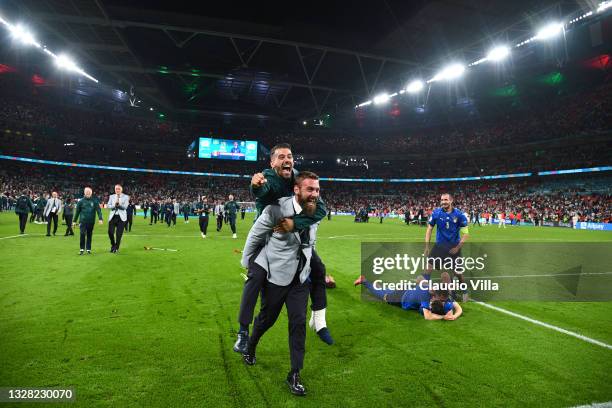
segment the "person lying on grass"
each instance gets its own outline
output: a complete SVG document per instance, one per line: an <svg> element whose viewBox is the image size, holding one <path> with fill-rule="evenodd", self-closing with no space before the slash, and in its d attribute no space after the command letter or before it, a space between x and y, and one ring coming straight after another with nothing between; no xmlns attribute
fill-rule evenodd
<svg viewBox="0 0 612 408"><path fill-rule="evenodd" d="M405 310L416 310L427 320L446 320L450 321L455 320L462 315L463 310L461 306L451 298L449 292L440 290L436 291L431 291L419 284L425 278L422 276L418 276L416 288L412 290L390 290L378 289L362 275L354 282L355 286L363 284L371 294L389 304L400 307ZM446 271L441 274L441 282L450 282L450 276Z"/></svg>

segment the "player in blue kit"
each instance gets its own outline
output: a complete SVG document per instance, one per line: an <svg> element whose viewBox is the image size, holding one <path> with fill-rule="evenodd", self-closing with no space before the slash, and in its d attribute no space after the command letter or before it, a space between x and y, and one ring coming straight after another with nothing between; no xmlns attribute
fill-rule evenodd
<svg viewBox="0 0 612 408"><path fill-rule="evenodd" d="M400 307L405 310L416 310L427 320L455 320L462 315L463 310L459 304L451 299L448 291L438 290L434 292L422 287L427 285L420 282L424 280L424 276L420 276L417 280L415 289L402 291L378 289L362 275L354 282L355 286L363 284L371 294L387 303ZM446 272L441 273L441 281L444 283L450 283L450 275Z"/></svg>
<svg viewBox="0 0 612 408"><path fill-rule="evenodd" d="M440 269L445 260L450 259L453 261L461 256L461 248L469 236L468 221L463 212L453 206L453 197L447 193L441 195L441 207L434 209L428 221L428 225L425 237L425 251L424 255L429 258L425 278L429 280L432 269ZM434 227L436 227L436 243L430 251L430 243L432 232ZM461 283L465 282L462 271L454 270L455 275ZM463 292L463 301L467 301L468 297L467 292Z"/></svg>

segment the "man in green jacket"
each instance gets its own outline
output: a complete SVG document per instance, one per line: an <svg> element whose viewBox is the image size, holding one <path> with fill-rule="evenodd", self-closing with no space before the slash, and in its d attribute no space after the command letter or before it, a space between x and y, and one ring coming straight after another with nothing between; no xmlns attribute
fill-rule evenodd
<svg viewBox="0 0 612 408"><path fill-rule="evenodd" d="M189 216L191 212L191 207L189 203L190 202L186 202L184 203L183 204L181 210L183 214L184 218L184 222L187 223L189 222Z"/></svg>
<svg viewBox="0 0 612 408"><path fill-rule="evenodd" d="M34 213L35 209L34 205L30 198L27 190L24 190L21 196L19 196L16 202L15 211L19 218L19 222L20 234L24 234L26 225L27 224L28 214L30 212Z"/></svg>
<svg viewBox="0 0 612 408"><path fill-rule="evenodd" d="M95 222L95 216L97 213L99 225L103 223L103 219L102 214L98 200L92 196L92 189L87 186L84 190L84 197L77 203L74 219L74 225L81 217L80 230L80 250L79 255L83 255L85 249L87 250L87 254L91 254L91 247L92 235Z"/></svg>
<svg viewBox="0 0 612 408"><path fill-rule="evenodd" d="M250 189L256 199L257 217L268 204L276 205L281 197L293 196L293 188L295 177L298 173L293 167L294 163L290 144L283 143L275 146L271 149L271 168L256 174L252 177ZM311 308L313 312L309 324L317 333L321 340L331 345L333 340L326 324L325 313L327 303L325 281L326 269L318 254L313 250L311 261ZM248 276L243 289L238 321L240 326L236 342L233 349L237 352L244 353L248 344L249 327L253 319L254 311L259 293L265 284L267 278L264 273L257 276ZM314 215L310 216L304 212L291 218L285 218L273 231L283 233L294 231L300 232L323 219L327 212L324 202L319 198Z"/></svg>
<svg viewBox="0 0 612 408"><path fill-rule="evenodd" d="M224 204L224 208L226 212L228 217L228 221L233 234L232 238L237 239L236 230L236 222L237 214L240 209L240 205L235 201L234 197L231 193L229 196L229 200Z"/></svg>
<svg viewBox="0 0 612 408"><path fill-rule="evenodd" d="M41 193L39 197L35 202L35 210L32 215L36 224L44 223L44 221L43 210L47 203L46 194Z"/></svg>

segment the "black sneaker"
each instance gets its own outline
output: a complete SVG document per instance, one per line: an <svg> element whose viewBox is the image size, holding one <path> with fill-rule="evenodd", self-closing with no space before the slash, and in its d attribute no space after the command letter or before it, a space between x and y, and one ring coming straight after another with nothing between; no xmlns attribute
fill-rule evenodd
<svg viewBox="0 0 612 408"><path fill-rule="evenodd" d="M287 376L286 382L288 386L290 391L293 395L300 396L305 396L306 392L305 387L301 384L301 380L298 372L290 372Z"/></svg>
<svg viewBox="0 0 612 408"><path fill-rule="evenodd" d="M243 354L247 353L248 342L249 336L248 337L248 332L244 331L239 331L237 335L237 339L232 349L236 352Z"/></svg>
<svg viewBox="0 0 612 408"><path fill-rule="evenodd" d="M84 250L80 250L79 253L79 255L83 255L84 254Z"/></svg>
<svg viewBox="0 0 612 408"><path fill-rule="evenodd" d="M92 254L91 250L87 250L87 254L90 255Z"/></svg>
<svg viewBox="0 0 612 408"><path fill-rule="evenodd" d="M254 350L252 351L248 351L242 355L243 361L246 363L244 364L251 365L249 366L255 365L256 361L255 351Z"/></svg>

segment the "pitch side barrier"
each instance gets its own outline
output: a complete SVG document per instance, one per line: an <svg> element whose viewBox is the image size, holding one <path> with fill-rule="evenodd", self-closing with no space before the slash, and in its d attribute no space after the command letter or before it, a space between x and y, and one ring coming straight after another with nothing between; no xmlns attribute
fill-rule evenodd
<svg viewBox="0 0 612 408"><path fill-rule="evenodd" d="M345 178L321 177L321 181L381 183L383 182L398 183L419 183L442 182L493 180L530 177L536 174L540 176L581 173L612 171L612 166L605 166L603 167L597 167L565 170L545 171L534 173L531 172L495 175L480 176L438 178L393 178L389 179L379 178ZM244 178L251 178L253 175L244 175L229 173L201 172L196 172L173 170L140 168L113 166L79 163L46 160L5 155L0 155L0 159L40 164L73 167L98 169L118 171L124 171L165 174L219 177Z"/></svg>

